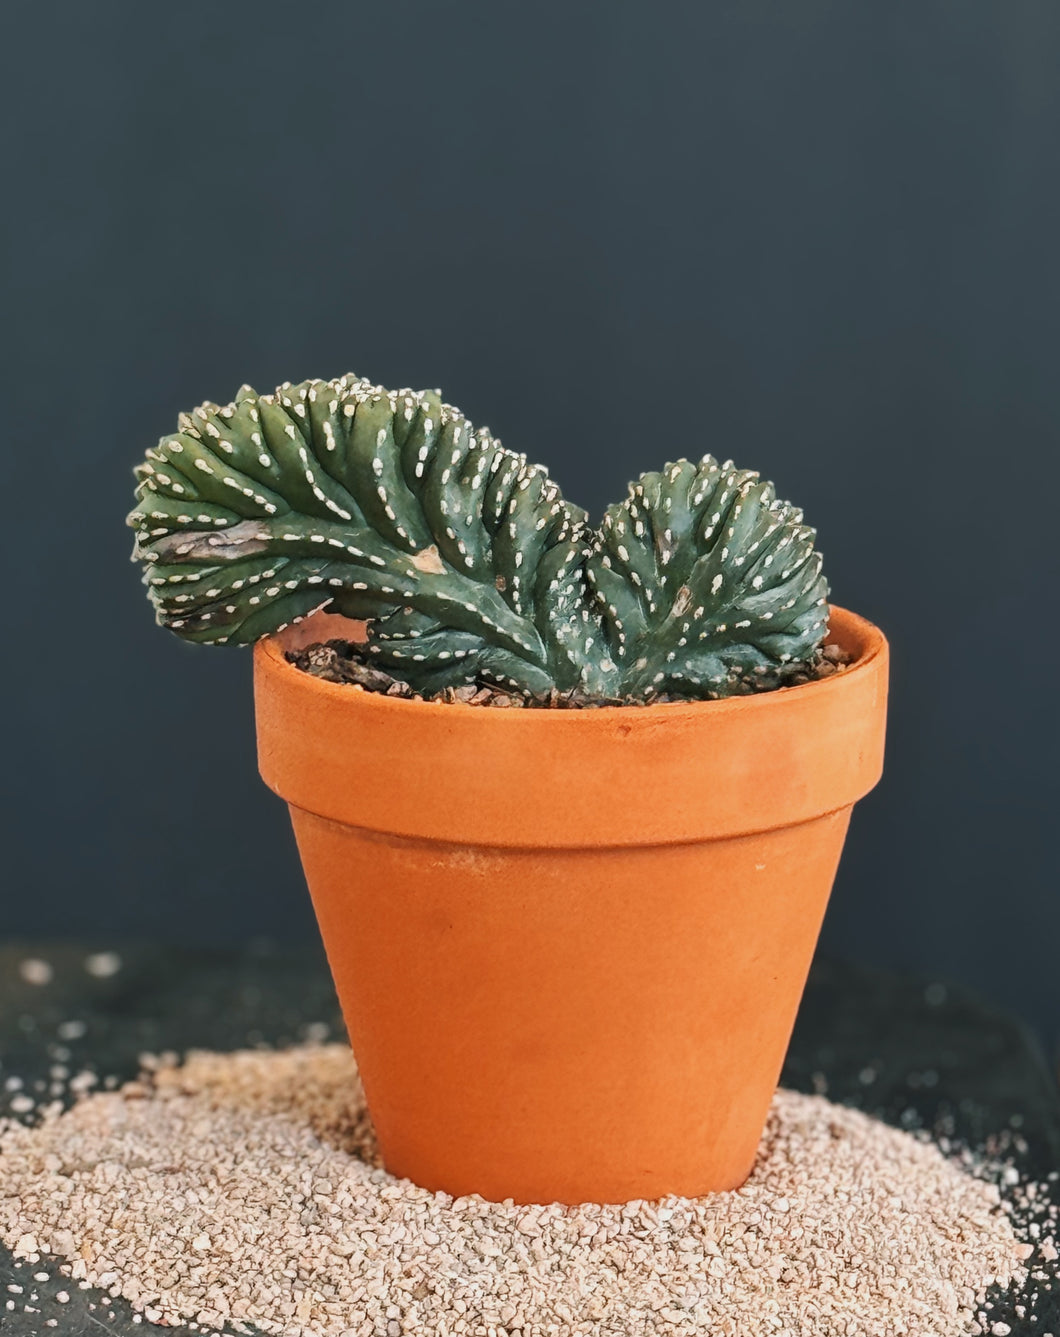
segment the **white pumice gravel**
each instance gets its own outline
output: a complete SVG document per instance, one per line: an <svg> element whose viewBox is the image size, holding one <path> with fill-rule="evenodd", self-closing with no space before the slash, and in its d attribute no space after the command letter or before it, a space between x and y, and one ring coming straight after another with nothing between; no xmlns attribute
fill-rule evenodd
<svg viewBox="0 0 1060 1337"><path fill-rule="evenodd" d="M22 979L29 984L39 986L45 986L52 981L54 973L52 965L43 959L28 958L22 961L19 966L19 972Z"/></svg>
<svg viewBox="0 0 1060 1337"><path fill-rule="evenodd" d="M109 978L117 974L122 968L122 960L118 953L111 951L104 951L89 955L84 962L84 968L89 975L98 978Z"/></svg>
<svg viewBox="0 0 1060 1337"><path fill-rule="evenodd" d="M49 1106L37 1128L0 1122L0 1240L30 1265L57 1254L71 1280L123 1296L151 1322L326 1337L466 1334L470 1337L673 1334L804 1337L947 1337L984 1331L982 1301L991 1284L1011 1285L1057 1254L1053 1235L1021 1243L993 1185L961 1169L929 1142L818 1097L778 1091L752 1178L736 1193L612 1206L521 1206L434 1194L382 1170L351 1054L344 1045L309 1045L283 1052L194 1053L178 1068L169 1055L119 1091L87 1094L67 1113Z"/></svg>

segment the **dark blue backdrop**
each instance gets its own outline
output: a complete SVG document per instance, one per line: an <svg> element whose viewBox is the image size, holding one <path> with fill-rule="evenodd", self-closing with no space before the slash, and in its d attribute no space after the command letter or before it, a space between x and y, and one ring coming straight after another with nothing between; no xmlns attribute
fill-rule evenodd
<svg viewBox="0 0 1060 1337"><path fill-rule="evenodd" d="M1055 875L1058 462L1060 9L1052 0L738 3L316 3L9 3L4 13L4 232L11 271L3 325L3 521L5 614L3 934L148 935L207 942L314 932L284 810L255 777L248 655L190 648L155 629L128 555L132 464L184 407L255 385L355 369L387 384L429 384L551 468L569 496L597 511L639 470L704 450L762 470L816 522L836 598L878 621L894 639L893 711L887 779L856 813L824 940L849 956L968 980L1054 1034L1060 1024L1060 906ZM672 404L666 433L638 434L643 396Z"/></svg>

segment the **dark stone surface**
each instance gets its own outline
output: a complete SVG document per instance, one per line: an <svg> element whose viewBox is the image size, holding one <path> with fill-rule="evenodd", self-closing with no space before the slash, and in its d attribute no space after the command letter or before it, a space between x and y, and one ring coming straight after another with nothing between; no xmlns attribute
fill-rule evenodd
<svg viewBox="0 0 1060 1337"><path fill-rule="evenodd" d="M51 1066L60 1062L73 1074L88 1069L117 1081L136 1076L140 1053L201 1047L223 1050L257 1044L282 1045L307 1038L341 1037L343 1028L326 966L318 951L280 952L264 946L239 953L195 951L139 946L120 949L121 969L102 979L85 969L94 947L25 944L0 948L0 1114L9 1112L14 1093L3 1088L15 1076L38 1102L48 1096ZM785 1086L822 1093L909 1129L923 1127L975 1146L997 1146L1025 1175L1041 1180L1060 1169L1060 1095L1034 1042L1022 1025L956 989L820 959L814 966L784 1072ZM57 1258L19 1264L0 1249L0 1331L4 1337L87 1337L100 1331L144 1336L157 1329L145 1321L134 1323L129 1305L61 1277ZM1014 1337L1060 1333L1060 1283L1054 1266L1050 1281L1030 1283L1040 1293L1035 1312L1020 1320L1015 1311L1019 1296L998 1297L990 1321L1008 1323ZM50 982L35 985L23 979L19 966L28 958L44 960L53 968ZM71 1300L60 1305L54 1296L65 1289ZM46 1272L49 1280L37 1283L32 1274ZM1060 1183L1052 1181L1052 1192L1060 1201Z"/></svg>

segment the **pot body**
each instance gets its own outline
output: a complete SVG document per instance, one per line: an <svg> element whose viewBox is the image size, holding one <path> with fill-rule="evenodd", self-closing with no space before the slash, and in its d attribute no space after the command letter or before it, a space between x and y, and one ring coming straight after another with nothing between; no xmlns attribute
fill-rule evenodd
<svg viewBox="0 0 1060 1337"><path fill-rule="evenodd" d="M285 663L282 637L259 644L255 657L262 775L288 801L302 861L387 1169L434 1190L527 1202L613 1202L734 1189L750 1172L807 975L854 801L875 783L882 764L887 645L875 627L833 609L833 633L857 655L856 665L822 682L731 701L557 712L444 705L381 697L314 679ZM302 639L337 634L305 624Z"/></svg>

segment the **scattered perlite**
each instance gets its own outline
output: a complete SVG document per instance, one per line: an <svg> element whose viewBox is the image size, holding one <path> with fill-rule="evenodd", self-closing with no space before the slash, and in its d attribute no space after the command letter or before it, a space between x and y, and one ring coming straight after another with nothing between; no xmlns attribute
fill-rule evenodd
<svg viewBox="0 0 1060 1337"><path fill-rule="evenodd" d="M22 979L29 984L39 986L47 985L52 981L54 973L53 968L50 963L44 960L35 958L28 958L21 961L19 965L19 972Z"/></svg>
<svg viewBox="0 0 1060 1337"><path fill-rule="evenodd" d="M89 955L84 962L84 968L89 975L98 978L110 978L119 972L122 967L122 958L114 951L104 951Z"/></svg>
<svg viewBox="0 0 1060 1337"><path fill-rule="evenodd" d="M57 1254L71 1279L122 1295L151 1321L295 1335L454 1334L675 1334L892 1337L897 1333L944 1337L984 1331L982 1302L990 1285L1020 1283L1056 1251L1054 1235L1020 1243L995 1186L963 1171L932 1144L817 1096L777 1093L752 1179L736 1193L612 1206L521 1206L434 1194L382 1170L351 1054L344 1045L313 1046L283 1052L193 1053L183 1067L159 1064L117 1092L87 1095L67 1113L47 1112L38 1128L0 1123L0 1240L31 1265Z"/></svg>

